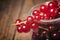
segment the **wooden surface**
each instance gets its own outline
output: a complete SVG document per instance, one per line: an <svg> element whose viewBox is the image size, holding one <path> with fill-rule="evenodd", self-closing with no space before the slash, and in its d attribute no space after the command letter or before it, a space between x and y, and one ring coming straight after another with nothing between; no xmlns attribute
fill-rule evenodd
<svg viewBox="0 0 60 40"><path fill-rule="evenodd" d="M35 3L34 2L36 1L30 0L7 0L5 1L1 1L1 4L5 7L2 8L5 8L1 10L0 15L0 40L31 40L31 36L30 36L32 32L31 31L27 33L18 33L16 30L16 26L12 26L10 25L14 23L16 19L20 18L20 19L24 20L29 14L28 12ZM3 3L4 4L2 4L2 3Z"/></svg>
<svg viewBox="0 0 60 40"><path fill-rule="evenodd" d="M5 0L0 0L0 40L31 40L32 33L32 29L30 32L26 33L18 33L16 30L16 26L14 26L10 25L14 23L17 18L18 20L18 18L22 20L26 19L26 17L30 14L28 13L31 8L35 5L41 2L48 1L46 0L41 1L43 0L7 0L3 1Z"/></svg>

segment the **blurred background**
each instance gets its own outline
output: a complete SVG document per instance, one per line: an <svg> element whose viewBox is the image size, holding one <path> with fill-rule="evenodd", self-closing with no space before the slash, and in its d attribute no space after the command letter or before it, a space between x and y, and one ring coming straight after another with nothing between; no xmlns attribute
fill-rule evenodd
<svg viewBox="0 0 60 40"><path fill-rule="evenodd" d="M11 25L12 24L14 23L17 18L18 20L18 18L22 20L26 19L26 17L30 14L28 13L31 8L35 5L41 3L42 2L49 1L51 0L0 0L0 40L31 40L31 36L33 34L31 32L25 33L19 33L16 31L16 27ZM60 0L57 0L59 1L60 1Z"/></svg>

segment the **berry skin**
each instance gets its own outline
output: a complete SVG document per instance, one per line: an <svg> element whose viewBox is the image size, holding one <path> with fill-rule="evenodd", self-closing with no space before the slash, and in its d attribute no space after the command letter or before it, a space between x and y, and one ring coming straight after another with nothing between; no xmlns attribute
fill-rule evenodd
<svg viewBox="0 0 60 40"><path fill-rule="evenodd" d="M20 34L22 31L21 27L19 26L18 25L17 30Z"/></svg>
<svg viewBox="0 0 60 40"><path fill-rule="evenodd" d="M41 13L37 10L34 10L32 14L34 16L39 15Z"/></svg>
<svg viewBox="0 0 60 40"><path fill-rule="evenodd" d="M33 17L32 16L28 16L27 19L27 21L31 21L29 22L34 21Z"/></svg>
<svg viewBox="0 0 60 40"><path fill-rule="evenodd" d="M30 26L27 25L29 24L22 24L21 27L22 27L22 31L26 33L30 31Z"/></svg>
<svg viewBox="0 0 60 40"><path fill-rule="evenodd" d="M41 5L40 7L40 11L44 13L46 13L46 12L48 8L46 5Z"/></svg>

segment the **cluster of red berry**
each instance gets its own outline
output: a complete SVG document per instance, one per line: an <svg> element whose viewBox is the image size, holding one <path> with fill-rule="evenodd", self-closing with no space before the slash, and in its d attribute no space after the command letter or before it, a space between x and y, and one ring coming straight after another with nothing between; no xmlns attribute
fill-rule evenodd
<svg viewBox="0 0 60 40"><path fill-rule="evenodd" d="M45 4L47 3L40 5L40 7L38 10L34 10L32 14L36 20L40 21L41 20L49 20L53 19L58 18L60 17L60 3L59 5L58 1L54 1L50 2L46 2L49 4Z"/></svg>
<svg viewBox="0 0 60 40"><path fill-rule="evenodd" d="M29 29L37 30L39 27L40 26L38 22L35 21L38 20L36 21L45 20L49 20L53 19L58 18L60 17L60 4L56 1L51 1L53 2L49 2L48 5L44 4L40 5L40 6L39 10L33 10L32 15L34 16L28 16L26 20L22 21L19 19L16 20L17 31L20 32L29 32L31 30Z"/></svg>
<svg viewBox="0 0 60 40"><path fill-rule="evenodd" d="M28 16L27 19L27 20L22 21L19 19L16 20L17 31L20 32L25 32L25 33L30 31L30 29L37 30L39 25L38 24L38 23L34 21L32 16Z"/></svg>

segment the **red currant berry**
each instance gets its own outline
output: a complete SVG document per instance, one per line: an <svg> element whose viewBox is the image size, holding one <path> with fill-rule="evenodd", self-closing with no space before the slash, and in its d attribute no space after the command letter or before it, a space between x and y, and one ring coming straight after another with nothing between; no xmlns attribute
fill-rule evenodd
<svg viewBox="0 0 60 40"><path fill-rule="evenodd" d="M52 37L55 39L59 39L60 37L58 36L60 36L59 32L54 32L53 34L52 32Z"/></svg>
<svg viewBox="0 0 60 40"><path fill-rule="evenodd" d="M34 10L32 14L36 16L37 14L38 16L40 12L38 10Z"/></svg>
<svg viewBox="0 0 60 40"><path fill-rule="evenodd" d="M38 23L37 22L33 22L31 25L32 29L34 30L38 30Z"/></svg>
<svg viewBox="0 0 60 40"><path fill-rule="evenodd" d="M34 20L32 16L28 16L27 19L27 21L34 21Z"/></svg>
<svg viewBox="0 0 60 40"><path fill-rule="evenodd" d="M29 32L30 30L30 26L27 25L29 24L22 24L21 27L22 27L22 31L25 32Z"/></svg>
<svg viewBox="0 0 60 40"><path fill-rule="evenodd" d="M48 12L48 13L51 17L55 17L57 13L57 9L53 8L50 8Z"/></svg>
<svg viewBox="0 0 60 40"><path fill-rule="evenodd" d="M17 29L17 31L21 33L22 31L21 26L18 26Z"/></svg>
<svg viewBox="0 0 60 40"><path fill-rule="evenodd" d="M48 4L48 8L53 8L55 6L54 3L55 2L51 2Z"/></svg>
<svg viewBox="0 0 60 40"><path fill-rule="evenodd" d="M17 19L15 23L16 23L16 26L20 26L20 24L18 24L22 21L19 19Z"/></svg>
<svg viewBox="0 0 60 40"><path fill-rule="evenodd" d="M15 23L20 23L22 21L19 19L17 19Z"/></svg>
<svg viewBox="0 0 60 40"><path fill-rule="evenodd" d="M47 11L48 7L45 5L41 5L40 7L40 11L45 13Z"/></svg>

